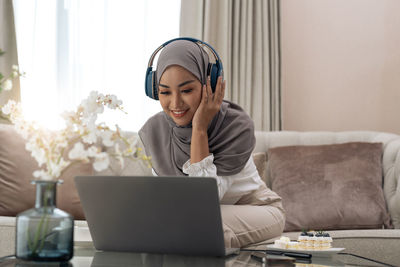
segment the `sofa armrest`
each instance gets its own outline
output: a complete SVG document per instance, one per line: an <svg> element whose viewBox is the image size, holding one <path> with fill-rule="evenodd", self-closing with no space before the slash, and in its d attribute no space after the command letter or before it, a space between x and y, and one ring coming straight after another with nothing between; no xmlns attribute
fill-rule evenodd
<svg viewBox="0 0 400 267"><path fill-rule="evenodd" d="M400 138L398 138L389 142L385 145L383 157L384 183L383 189L387 205L391 218L393 226L398 229L400 228Z"/></svg>

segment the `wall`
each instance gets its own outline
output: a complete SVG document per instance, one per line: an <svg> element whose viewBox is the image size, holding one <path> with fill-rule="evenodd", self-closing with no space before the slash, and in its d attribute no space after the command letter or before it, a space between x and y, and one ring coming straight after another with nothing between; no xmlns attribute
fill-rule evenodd
<svg viewBox="0 0 400 267"><path fill-rule="evenodd" d="M400 1L394 0L281 0L281 44L282 74L282 114L283 130L309 131L314 130L341 131L346 130L370 130L400 133Z"/></svg>

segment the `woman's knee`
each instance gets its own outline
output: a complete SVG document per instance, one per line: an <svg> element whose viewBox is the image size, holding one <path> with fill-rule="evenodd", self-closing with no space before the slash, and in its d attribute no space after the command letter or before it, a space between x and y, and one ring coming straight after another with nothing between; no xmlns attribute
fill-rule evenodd
<svg viewBox="0 0 400 267"><path fill-rule="evenodd" d="M269 213L275 218L275 223L273 227L271 227L271 231L270 233L271 237L268 238L273 238L278 236L281 235L284 230L286 217L285 212L283 209L284 208L276 207L271 207L271 209L269 209Z"/></svg>
<svg viewBox="0 0 400 267"><path fill-rule="evenodd" d="M228 247L242 247L253 243L257 243L272 238L279 236L283 231L285 223L285 215L283 209L273 206L225 206L221 208L224 225L224 231L225 245Z"/></svg>
<svg viewBox="0 0 400 267"><path fill-rule="evenodd" d="M226 249L227 248L237 248L241 247L240 244L239 240L236 235L235 233L230 227L223 223L224 241Z"/></svg>

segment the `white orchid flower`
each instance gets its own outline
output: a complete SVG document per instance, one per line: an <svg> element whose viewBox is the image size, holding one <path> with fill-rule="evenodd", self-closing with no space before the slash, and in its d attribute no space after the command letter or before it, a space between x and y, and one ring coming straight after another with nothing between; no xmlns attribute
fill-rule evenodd
<svg viewBox="0 0 400 267"><path fill-rule="evenodd" d="M94 132L90 132L86 135L82 137L83 142L87 143L88 144L92 144L96 142L97 141L97 137L96 132L92 131Z"/></svg>
<svg viewBox="0 0 400 267"><path fill-rule="evenodd" d="M94 157L92 158L96 157L96 155L100 152L98 147L94 146L90 146L87 151L87 156L90 157Z"/></svg>
<svg viewBox="0 0 400 267"><path fill-rule="evenodd" d="M29 135L29 128L31 127L29 123L21 119L17 119L15 120L14 121L14 128L16 129L17 133L21 135L24 139L28 139Z"/></svg>
<svg viewBox="0 0 400 267"><path fill-rule="evenodd" d="M2 108L2 113L4 113L6 115L10 115L13 111L13 109L14 111L17 104L14 100L9 100Z"/></svg>
<svg viewBox="0 0 400 267"><path fill-rule="evenodd" d="M98 172L102 171L108 168L110 162L108 154L104 152L102 152L97 154L95 160L93 164L93 168Z"/></svg>
<svg viewBox="0 0 400 267"><path fill-rule="evenodd" d="M134 156L134 155L137 151L137 147L138 139L136 136L131 136L131 137L127 139L128 143L128 144L125 149L123 153L123 155L127 157Z"/></svg>
<svg viewBox="0 0 400 267"><path fill-rule="evenodd" d="M82 138L83 142L84 142L88 144L92 144L96 142L97 141L98 131L94 121L91 120L89 124L82 128L84 135Z"/></svg>
<svg viewBox="0 0 400 267"><path fill-rule="evenodd" d="M11 79L7 79L4 83L3 88L5 91L8 91L12 89L13 84Z"/></svg>
<svg viewBox="0 0 400 267"><path fill-rule="evenodd" d="M114 145L114 141L112 140L113 134L113 132L109 130L106 130L100 133L100 137L102 138L102 141L105 146L110 147Z"/></svg>
<svg viewBox="0 0 400 267"><path fill-rule="evenodd" d="M14 100L10 100L1 108L2 113L9 116L11 121L13 122L17 120L21 120L22 114L22 110L21 105L20 103L16 103Z"/></svg>
<svg viewBox="0 0 400 267"><path fill-rule="evenodd" d="M31 151L31 155L37 162L39 167L46 163L47 162L46 155L45 151L36 143L36 139L30 139L26 144L25 146L26 150Z"/></svg>
<svg viewBox="0 0 400 267"><path fill-rule="evenodd" d="M112 109L116 109L118 107L122 105L122 101L117 99L118 98L114 95L108 95L104 98L104 102L107 103L107 106Z"/></svg>
<svg viewBox="0 0 400 267"><path fill-rule="evenodd" d="M86 127L90 129L95 129L96 127L97 114L92 114L89 116L83 117L82 120L82 127Z"/></svg>
<svg viewBox="0 0 400 267"><path fill-rule="evenodd" d="M47 172L43 170L37 170L33 172L33 176L42 180L46 180L48 181L53 179L53 177Z"/></svg>
<svg viewBox="0 0 400 267"><path fill-rule="evenodd" d="M81 104L81 105L83 109L83 117L89 117L93 114L98 114L103 113L104 109L104 106L100 103L98 101L99 95L97 91L92 91L87 99L83 100Z"/></svg>
<svg viewBox="0 0 400 267"><path fill-rule="evenodd" d="M87 153L85 150L84 146L81 142L77 142L74 146L69 152L68 155L69 159L74 160L82 160L86 162L90 161L89 160L87 157Z"/></svg>

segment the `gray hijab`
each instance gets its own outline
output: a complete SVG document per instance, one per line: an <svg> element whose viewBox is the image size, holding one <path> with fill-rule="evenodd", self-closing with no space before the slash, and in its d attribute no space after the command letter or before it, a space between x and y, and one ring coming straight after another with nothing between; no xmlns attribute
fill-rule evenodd
<svg viewBox="0 0 400 267"><path fill-rule="evenodd" d="M209 152L214 154L214 162L219 176L225 176L237 174L243 169L250 157L255 145L254 126L253 122L249 116L245 113L241 107L231 102L224 100L219 111L209 124L207 134L208 132ZM152 162L153 168L158 175L166 176L171 175L184 176L182 169L184 163L190 159L190 148L192 131L192 127L191 123L185 126L176 125L172 118L162 111L150 118L139 131L139 135L144 145L145 149L147 155L152 157ZM179 65L191 72L203 85L206 81L207 77L207 69L209 61L207 53L194 42L183 40L178 40L169 44L162 50L158 59L156 78L157 86L162 75L166 68L172 65Z"/></svg>
<svg viewBox="0 0 400 267"><path fill-rule="evenodd" d="M207 70L209 62L208 54L197 44L191 41L183 40L177 40L167 45L161 52L157 62L156 77L156 85L158 86L162 75L166 69L168 67L172 65L178 65L183 67L189 71L203 84L205 84L207 79Z"/></svg>

